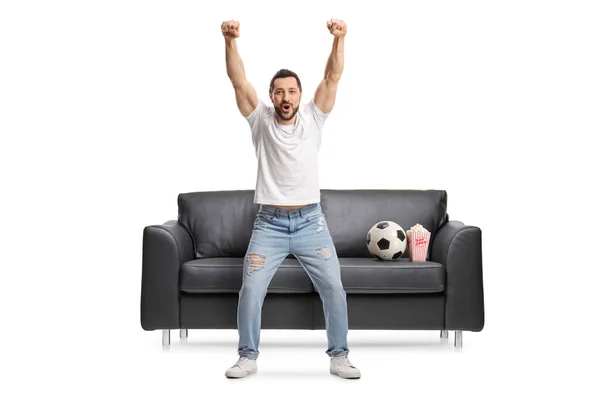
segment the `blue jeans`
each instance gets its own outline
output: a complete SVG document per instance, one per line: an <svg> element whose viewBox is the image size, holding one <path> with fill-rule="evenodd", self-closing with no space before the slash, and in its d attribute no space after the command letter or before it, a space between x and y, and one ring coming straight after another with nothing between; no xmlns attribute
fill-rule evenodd
<svg viewBox="0 0 600 400"><path fill-rule="evenodd" d="M258 359L262 308L268 285L282 261L290 254L294 255L307 273L322 300L328 341L326 353L330 356L344 355L348 353L347 337L348 327L346 294L341 281L340 266L332 239L320 203L314 203L297 209L289 210L261 204L256 218L250 242L244 260L243 283L239 293L239 298L237 319L239 336L238 355L254 359Z"/></svg>

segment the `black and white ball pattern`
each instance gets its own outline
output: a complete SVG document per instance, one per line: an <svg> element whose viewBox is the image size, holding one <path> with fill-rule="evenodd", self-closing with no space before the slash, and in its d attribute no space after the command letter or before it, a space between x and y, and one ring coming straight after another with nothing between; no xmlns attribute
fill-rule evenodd
<svg viewBox="0 0 600 400"><path fill-rule="evenodd" d="M366 241L369 252L374 256L381 260L398 260L404 253L407 246L407 238L404 229L398 224L392 221L380 221L369 230Z"/></svg>

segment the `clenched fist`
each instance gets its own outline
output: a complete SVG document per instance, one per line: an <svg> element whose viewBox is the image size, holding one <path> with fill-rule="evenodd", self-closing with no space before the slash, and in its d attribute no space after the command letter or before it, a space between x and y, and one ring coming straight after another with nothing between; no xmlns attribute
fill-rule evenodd
<svg viewBox="0 0 600 400"><path fill-rule="evenodd" d="M332 35L335 37L341 37L346 35L347 29L345 22L342 20L334 19L332 19L327 22L327 27Z"/></svg>
<svg viewBox="0 0 600 400"><path fill-rule="evenodd" d="M229 20L231 21L226 21L222 23L221 27L222 31L222 33L226 39L234 39L239 38L240 34L239 32L240 24L239 22L234 20Z"/></svg>

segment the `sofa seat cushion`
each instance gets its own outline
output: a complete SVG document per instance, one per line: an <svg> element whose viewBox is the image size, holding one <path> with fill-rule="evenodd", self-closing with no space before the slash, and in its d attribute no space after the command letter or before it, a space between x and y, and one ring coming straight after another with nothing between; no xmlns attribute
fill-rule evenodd
<svg viewBox="0 0 600 400"><path fill-rule="evenodd" d="M218 258L201 258L189 261L183 264L180 271L180 290L191 293L238 293L242 284L244 258L238 258L220 257ZM281 264L272 279L267 289L267 293L309 293L313 292L312 282L302 267L295 258L286 258Z"/></svg>
<svg viewBox="0 0 600 400"><path fill-rule="evenodd" d="M402 258L395 261L381 261L374 258L349 258L339 258L343 285L347 294L432 293L443 292L445 287L445 267L441 264L429 261L423 262L412 262L406 258ZM243 258L234 258L222 257L196 259L183 264L180 273L180 290L190 293L238 293L242 284ZM279 267L267 289L267 293L308 293L315 291L310 279L296 258L286 258Z"/></svg>
<svg viewBox="0 0 600 400"><path fill-rule="evenodd" d="M339 258L343 285L347 294L427 293L443 292L445 287L445 269L442 264L430 261L420 262L412 262L407 258L403 258L393 261L381 261L375 258Z"/></svg>

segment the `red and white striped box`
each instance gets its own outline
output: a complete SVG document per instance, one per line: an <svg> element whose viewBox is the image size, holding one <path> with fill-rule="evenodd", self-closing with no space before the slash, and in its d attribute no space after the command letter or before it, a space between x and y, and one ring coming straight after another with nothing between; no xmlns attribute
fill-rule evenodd
<svg viewBox="0 0 600 400"><path fill-rule="evenodd" d="M407 231L407 234L410 260L414 262L421 262L426 261L428 249L431 233L424 228L419 224L417 224Z"/></svg>

